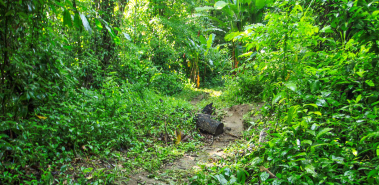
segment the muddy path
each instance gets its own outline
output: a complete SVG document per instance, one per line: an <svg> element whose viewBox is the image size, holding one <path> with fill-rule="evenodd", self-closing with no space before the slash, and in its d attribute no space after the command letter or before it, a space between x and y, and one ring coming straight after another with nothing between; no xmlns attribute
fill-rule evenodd
<svg viewBox="0 0 379 185"><path fill-rule="evenodd" d="M200 165L212 166L214 161L216 161L225 156L224 149L230 144L239 139L244 128L243 123L243 115L250 111L252 107L251 105L234 105L234 106L217 111L225 115L221 122L224 123L224 133L214 138L213 142L210 146L211 142L205 143L201 150L195 153L187 153L181 158L171 163L166 164L159 172L159 176L152 177L148 172L143 172L131 175L128 184L134 185L141 184L149 185L162 184L186 184L192 172L200 168ZM207 98L207 94L203 94L190 101L195 106L203 99ZM172 178L175 176L179 176L181 178ZM209 142L212 138L208 138Z"/></svg>

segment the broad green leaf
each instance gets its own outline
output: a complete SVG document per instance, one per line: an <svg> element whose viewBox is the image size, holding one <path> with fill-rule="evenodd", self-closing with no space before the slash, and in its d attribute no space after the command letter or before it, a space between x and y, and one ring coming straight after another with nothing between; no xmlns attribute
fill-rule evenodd
<svg viewBox="0 0 379 185"><path fill-rule="evenodd" d="M98 30L100 31L104 28L103 27L101 23L98 19L95 19L95 23Z"/></svg>
<svg viewBox="0 0 379 185"><path fill-rule="evenodd" d="M296 92L297 88L296 83L295 83L291 81L284 83L285 86L291 90L295 92Z"/></svg>
<svg viewBox="0 0 379 185"><path fill-rule="evenodd" d="M317 99L316 101L316 105L322 107L328 104L326 102L324 99Z"/></svg>
<svg viewBox="0 0 379 185"><path fill-rule="evenodd" d="M200 34L199 39L201 43L201 44L206 45L207 43L207 41L203 35L201 35Z"/></svg>
<svg viewBox="0 0 379 185"><path fill-rule="evenodd" d="M362 98L362 96L360 95L359 94L355 101L357 104Z"/></svg>
<svg viewBox="0 0 379 185"><path fill-rule="evenodd" d="M80 17L82 21L83 25L85 29L85 30L89 32L89 34L92 34L92 30L88 21L84 14L80 13ZM96 18L95 20L97 20Z"/></svg>
<svg viewBox="0 0 379 185"><path fill-rule="evenodd" d="M328 143L324 143L320 144L314 145L311 147L311 153L314 153L316 148L317 147L325 145L328 145Z"/></svg>
<svg viewBox="0 0 379 185"><path fill-rule="evenodd" d="M0 0L0 2L5 8L7 6L4 1L5 0Z"/></svg>
<svg viewBox="0 0 379 185"><path fill-rule="evenodd" d="M285 92L281 92L276 95L274 97L272 101L272 105L273 105L278 102L278 101L286 96Z"/></svg>
<svg viewBox="0 0 379 185"><path fill-rule="evenodd" d="M370 86L370 87L374 87L375 85L373 81L371 80L367 80L364 82Z"/></svg>
<svg viewBox="0 0 379 185"><path fill-rule="evenodd" d="M254 166L255 166L261 163L262 161L263 160L259 157L256 157L251 161L251 165Z"/></svg>
<svg viewBox="0 0 379 185"><path fill-rule="evenodd" d="M121 29L117 27L113 27L113 29L119 32L123 32L122 31Z"/></svg>
<svg viewBox="0 0 379 185"><path fill-rule="evenodd" d="M225 179L224 175L220 174L219 175L215 175L214 177L221 185L225 185L229 182Z"/></svg>
<svg viewBox="0 0 379 185"><path fill-rule="evenodd" d="M328 132L334 129L332 128L325 128L319 132L316 137L316 139L317 139Z"/></svg>
<svg viewBox="0 0 379 185"><path fill-rule="evenodd" d="M225 7L225 6L229 4L223 1L219 1L215 3L214 6L215 9L221 9Z"/></svg>
<svg viewBox="0 0 379 185"><path fill-rule="evenodd" d="M238 183L240 183L245 184L246 178L246 173L248 173L244 170L239 169L237 172L237 179Z"/></svg>
<svg viewBox="0 0 379 185"><path fill-rule="evenodd" d="M317 175L317 173L315 171L315 167L312 165L307 165L305 168L306 172L310 174L314 177L318 176Z"/></svg>
<svg viewBox="0 0 379 185"><path fill-rule="evenodd" d="M377 157L379 157L379 146L378 144L376 151Z"/></svg>
<svg viewBox="0 0 379 185"><path fill-rule="evenodd" d="M332 160L340 164L343 164L344 158L342 157L340 157L332 155Z"/></svg>
<svg viewBox="0 0 379 185"><path fill-rule="evenodd" d="M106 28L111 36L111 37L115 37L115 35L112 29L107 25L105 25Z"/></svg>
<svg viewBox="0 0 379 185"><path fill-rule="evenodd" d="M310 140L304 140L300 143L305 144L307 144L312 145L312 141Z"/></svg>
<svg viewBox="0 0 379 185"><path fill-rule="evenodd" d="M358 72L355 73L357 74L361 77L363 77L364 73L366 73L366 71L364 71L361 67Z"/></svg>
<svg viewBox="0 0 379 185"><path fill-rule="evenodd" d="M379 104L379 101L372 103L371 106L375 106L375 105Z"/></svg>
<svg viewBox="0 0 379 185"><path fill-rule="evenodd" d="M216 34L210 34L208 39L207 42L207 47L208 49L212 47L210 46L212 46L215 35Z"/></svg>
<svg viewBox="0 0 379 185"><path fill-rule="evenodd" d="M66 25L71 28L72 26L72 22L70 12L68 10L64 10L63 15L64 13L63 17L63 21L64 25Z"/></svg>
<svg viewBox="0 0 379 185"><path fill-rule="evenodd" d="M305 104L304 107L309 105L314 107L317 108L319 107L315 104Z"/></svg>
<svg viewBox="0 0 379 185"><path fill-rule="evenodd" d="M293 106L289 109L288 113L287 122L287 124L290 124L295 116L296 116L296 112L298 108L298 106Z"/></svg>
<svg viewBox="0 0 379 185"><path fill-rule="evenodd" d="M373 16L377 16L379 14L379 10L377 10L372 13Z"/></svg>
<svg viewBox="0 0 379 185"><path fill-rule="evenodd" d="M372 170L368 173L368 177L375 176L378 174L378 170Z"/></svg>
<svg viewBox="0 0 379 185"><path fill-rule="evenodd" d="M234 38L240 34L239 32L232 32L228 34L224 37L226 41L230 41L234 39Z"/></svg>
<svg viewBox="0 0 379 185"><path fill-rule="evenodd" d="M91 168L85 168L83 171L83 173L88 173L92 171L94 169L90 167Z"/></svg>
<svg viewBox="0 0 379 185"><path fill-rule="evenodd" d="M260 178L262 182L266 181L269 177L269 174L266 172L262 172L260 176Z"/></svg>
<svg viewBox="0 0 379 185"><path fill-rule="evenodd" d="M113 32L114 36L112 36L113 40L117 46L118 45L122 42L121 41L120 38L116 35L115 35Z"/></svg>
<svg viewBox="0 0 379 185"><path fill-rule="evenodd" d="M363 137L362 138L360 141L362 142L368 138L375 137L379 137L379 132L373 132Z"/></svg>
<svg viewBox="0 0 379 185"><path fill-rule="evenodd" d="M82 24L80 20L79 15L78 13L75 13L74 20L74 26L79 29L80 27L81 29L81 24Z"/></svg>
<svg viewBox="0 0 379 185"><path fill-rule="evenodd" d="M300 153L299 153L293 156L294 157L305 156L307 154L304 152Z"/></svg>

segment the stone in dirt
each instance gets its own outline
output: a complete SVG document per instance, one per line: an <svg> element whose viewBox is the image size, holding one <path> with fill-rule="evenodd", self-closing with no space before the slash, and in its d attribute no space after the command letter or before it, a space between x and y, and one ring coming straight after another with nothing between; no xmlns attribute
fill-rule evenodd
<svg viewBox="0 0 379 185"><path fill-rule="evenodd" d="M196 122L196 126L201 130L211 134L217 136L223 133L224 124L216 120L212 119L211 120L211 116L207 114L197 114L195 118Z"/></svg>

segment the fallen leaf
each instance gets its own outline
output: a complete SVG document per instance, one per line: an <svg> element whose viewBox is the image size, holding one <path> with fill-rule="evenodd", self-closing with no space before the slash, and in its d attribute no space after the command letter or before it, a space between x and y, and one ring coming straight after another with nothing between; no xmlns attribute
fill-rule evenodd
<svg viewBox="0 0 379 185"><path fill-rule="evenodd" d="M36 115L38 118L43 120L47 119L47 117Z"/></svg>

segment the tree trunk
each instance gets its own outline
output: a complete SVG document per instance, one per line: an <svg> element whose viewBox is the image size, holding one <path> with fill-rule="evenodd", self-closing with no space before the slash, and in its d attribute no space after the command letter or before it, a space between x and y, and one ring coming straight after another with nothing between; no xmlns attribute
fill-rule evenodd
<svg viewBox="0 0 379 185"><path fill-rule="evenodd" d="M197 114L195 118L196 122L196 126L201 130L209 133L216 136L222 134L223 132L224 124L216 120L211 119L210 115L204 114Z"/></svg>

